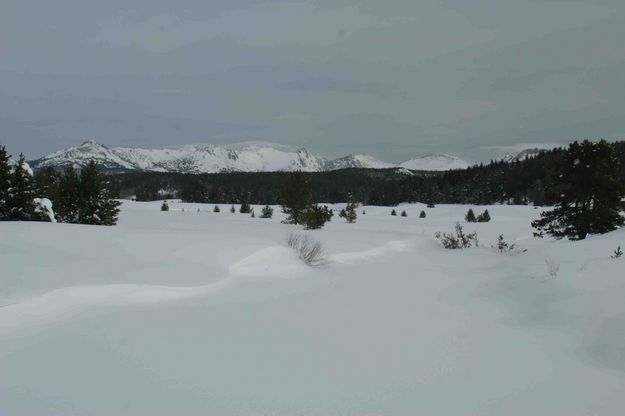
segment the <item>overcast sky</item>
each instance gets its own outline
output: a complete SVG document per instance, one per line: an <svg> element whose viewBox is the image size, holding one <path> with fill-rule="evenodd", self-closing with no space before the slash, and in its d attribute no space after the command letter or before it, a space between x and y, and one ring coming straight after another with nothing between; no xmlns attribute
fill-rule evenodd
<svg viewBox="0 0 625 416"><path fill-rule="evenodd" d="M104 1L64 0L44 1L0 0L0 140L13 154L22 151L32 158L93 138L108 146L158 147L189 143L230 143L252 140L272 141L308 149L331 157L364 151L392 163L431 152L448 152L474 161L492 156L493 151L536 143L566 143L575 138L623 138L625 130L625 0L335 0L313 1L260 0L110 0Z"/></svg>

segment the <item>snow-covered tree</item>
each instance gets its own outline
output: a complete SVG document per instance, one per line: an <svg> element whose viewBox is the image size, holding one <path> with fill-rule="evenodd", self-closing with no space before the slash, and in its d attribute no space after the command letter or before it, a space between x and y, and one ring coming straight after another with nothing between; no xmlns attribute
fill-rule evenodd
<svg viewBox="0 0 625 416"><path fill-rule="evenodd" d="M465 216L465 220L468 222L476 222L477 220L476 216L473 210L471 209L469 209L466 214Z"/></svg>
<svg viewBox="0 0 625 416"><path fill-rule="evenodd" d="M272 218L273 212L273 208L268 205L266 205L266 206L262 208L260 218L266 218L264 219L271 218Z"/></svg>
<svg viewBox="0 0 625 416"><path fill-rule="evenodd" d="M346 207L339 212L339 217L343 218L349 223L353 223L355 222L357 217L356 210L356 204L349 202Z"/></svg>

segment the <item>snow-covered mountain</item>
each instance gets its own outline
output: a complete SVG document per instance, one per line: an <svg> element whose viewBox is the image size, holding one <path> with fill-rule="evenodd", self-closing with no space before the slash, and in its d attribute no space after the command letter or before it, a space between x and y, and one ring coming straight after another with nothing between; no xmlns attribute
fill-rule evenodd
<svg viewBox="0 0 625 416"><path fill-rule="evenodd" d="M56 152L31 162L35 168L52 167L56 168L71 165L78 167L84 166L92 159L108 170L133 170L190 173L208 173L230 171L243 171L247 172L264 171L318 171L323 169L324 159L309 153L306 149L292 150L284 146L267 143L243 143L228 147L216 145L186 145L174 148L158 149L128 148L121 147L109 148L89 139L79 146Z"/></svg>
<svg viewBox="0 0 625 416"><path fill-rule="evenodd" d="M383 169L396 167L396 165L381 161L367 154L356 154L354 155L350 155L329 161L324 166L324 170L335 170L347 168L364 168Z"/></svg>
<svg viewBox="0 0 625 416"><path fill-rule="evenodd" d="M434 154L420 157L402 162L399 166L411 170L440 171L455 169L463 169L469 167L469 163L455 156L447 154Z"/></svg>
<svg viewBox="0 0 625 416"><path fill-rule="evenodd" d="M443 154L426 156L410 160L398 165L381 161L372 156L364 154L355 154L328 161L324 158L311 153L303 148L296 150L279 144L263 142L246 142L228 146L218 145L185 145L177 147L158 149L115 147L109 148L90 139L78 146L58 151L30 162L34 169L39 169L47 167L60 168L71 165L79 169L93 160L105 169L111 171L145 171L195 173L209 173L235 171L248 172L277 171L326 171L350 168L367 168L380 169L397 168L413 170L439 170L458 169L470 166L468 163L454 156Z"/></svg>

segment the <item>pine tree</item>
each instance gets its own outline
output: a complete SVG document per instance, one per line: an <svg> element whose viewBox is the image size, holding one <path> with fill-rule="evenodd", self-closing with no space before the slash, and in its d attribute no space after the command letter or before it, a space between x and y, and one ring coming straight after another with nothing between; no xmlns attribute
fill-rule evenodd
<svg viewBox="0 0 625 416"><path fill-rule="evenodd" d="M235 213L236 211L236 207L235 209L234 205L231 205L230 211L231 213Z"/></svg>
<svg viewBox="0 0 625 416"><path fill-rule="evenodd" d="M220 213L220 209L218 205L215 205L213 211L215 213Z"/></svg>
<svg viewBox="0 0 625 416"><path fill-rule="evenodd" d="M244 200L241 204L239 211L240 213L244 214L248 214L252 212L252 209L250 205L245 201Z"/></svg>
<svg viewBox="0 0 625 416"><path fill-rule="evenodd" d="M425 211L422 210L419 215L419 218L426 218L426 214Z"/></svg>
<svg viewBox="0 0 625 416"><path fill-rule="evenodd" d="M255 218L255 213L253 209L251 211L251 218Z"/></svg>
<svg viewBox="0 0 625 416"><path fill-rule="evenodd" d="M8 195L8 204L9 214L8 218L12 220L25 221L34 219L35 209L35 205L34 201L35 195L32 177L29 172L25 169L26 162L24 154L20 154L19 160L14 164L10 179L11 186Z"/></svg>
<svg viewBox="0 0 625 416"><path fill-rule="evenodd" d="M169 211L169 206L166 200L164 201L163 202L161 206L161 211Z"/></svg>
<svg viewBox="0 0 625 416"><path fill-rule="evenodd" d="M58 196L55 202L55 207L57 222L76 223L79 221L80 199L80 182L75 170L71 165L70 165L65 168L64 173L59 177L58 192Z"/></svg>
<svg viewBox="0 0 625 416"><path fill-rule="evenodd" d="M465 216L465 220L468 222L476 222L477 220L474 211L471 209L470 208L467 212L467 213Z"/></svg>
<svg viewBox="0 0 625 416"><path fill-rule="evenodd" d="M625 206L622 200L625 196L625 188L617 175L620 169L619 162L615 155L613 147L604 140L594 143L586 140L581 143L575 142L570 145L560 169L560 174L556 181L556 186L561 190L556 206L553 210L541 213L541 218L532 222L532 226L538 230L535 234L540 236L546 233L558 239L566 237L572 240L582 240L589 234L599 234L611 231L623 225L625 221L621 213Z"/></svg>
<svg viewBox="0 0 625 416"><path fill-rule="evenodd" d="M489 210L486 210L476 218L477 222L489 222L491 219L490 215L488 211Z"/></svg>
<svg viewBox="0 0 625 416"><path fill-rule="evenodd" d="M11 170L9 163L10 156L7 152L4 146L0 145L0 220L4 220L8 219L10 211L9 206L9 191L11 187Z"/></svg>
<svg viewBox="0 0 625 416"><path fill-rule="evenodd" d="M396 216L397 214L395 210L396 209L392 209L391 216Z"/></svg>
<svg viewBox="0 0 625 416"><path fill-rule="evenodd" d="M283 222L290 224L302 224L303 222L300 217L304 211L312 206L313 197L312 196L312 189L306 175L300 170L289 175L282 197L282 208L287 217Z"/></svg>
<svg viewBox="0 0 625 416"><path fill-rule="evenodd" d="M407 214L405 210L403 210L401 214L402 217L407 217Z"/></svg>
<svg viewBox="0 0 625 416"><path fill-rule="evenodd" d="M354 203L348 203L346 207L340 211L339 216L339 217L343 218L349 223L353 223L356 221L357 215L355 210L356 206Z"/></svg>
<svg viewBox="0 0 625 416"><path fill-rule="evenodd" d="M303 225L305 229L318 229L323 227L326 222L330 221L332 216L331 211L327 206L316 205L312 205L300 212L300 220Z"/></svg>
<svg viewBox="0 0 625 416"><path fill-rule="evenodd" d="M116 225L120 202L113 199L104 177L99 171L96 163L92 160L87 166L82 169L80 177L80 199L79 222L83 224L102 225Z"/></svg>
<svg viewBox="0 0 625 416"><path fill-rule="evenodd" d="M273 208L268 205L266 205L266 206L262 208L260 218L265 218L263 219L272 218L273 212Z"/></svg>

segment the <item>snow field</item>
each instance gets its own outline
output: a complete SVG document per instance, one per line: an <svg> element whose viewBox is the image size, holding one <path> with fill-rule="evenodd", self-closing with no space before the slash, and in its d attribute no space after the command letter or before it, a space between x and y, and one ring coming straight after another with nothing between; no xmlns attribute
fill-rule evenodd
<svg viewBox="0 0 625 416"><path fill-rule="evenodd" d="M281 224L282 215L277 208L273 219L262 219L228 211L230 205L220 205L221 213L212 213L213 204L186 204L170 200L170 212L160 212L160 202L124 202L118 227L36 223L0 223L0 414L93 414L97 415L174 414L464 414L620 414L625 407L625 259L609 258L618 244L625 246L624 229L576 243L533 238L529 223L541 211L522 206L472 207L477 214L488 208L492 222L466 225L462 219L469 206L441 205L429 210L419 203L397 206L396 211L407 210L408 217L391 217L389 207L359 207L357 223L347 224L336 217L322 230L303 232L300 227ZM284 242L288 232L307 233L322 242L330 258L327 266L315 269L304 266ZM480 246L456 251L443 249L433 237L435 231L452 232L455 221L463 223L467 232L477 231ZM501 233L509 243L516 242L528 252L515 256L500 254L490 247ZM545 261L549 256L561 264L557 277L548 276ZM417 218L423 208L428 217Z"/></svg>

